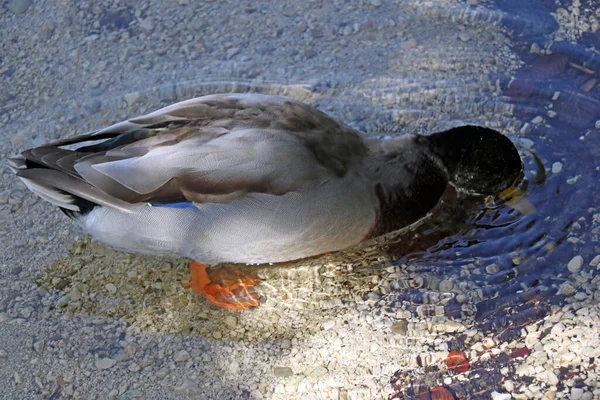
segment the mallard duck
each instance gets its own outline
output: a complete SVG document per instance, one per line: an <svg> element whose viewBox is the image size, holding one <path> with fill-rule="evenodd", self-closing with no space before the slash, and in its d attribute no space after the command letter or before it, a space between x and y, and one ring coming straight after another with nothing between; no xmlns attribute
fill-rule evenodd
<svg viewBox="0 0 600 400"><path fill-rule="evenodd" d="M497 193L518 179L523 164L511 140L494 130L473 126L465 126L425 136L409 134L388 140L366 139L358 132L303 103L289 98L257 94L217 94L192 99L89 133L57 141L25 151L9 160L10 167L26 186L41 198L59 207L98 240L124 250L157 255L181 255L197 261L192 263L192 281L186 286L203 293L210 302L230 309L243 309L258 305L258 296L253 288L259 279L239 270L207 271L207 266L223 262L240 263L278 263L340 250L385 233L399 229L425 216L438 202L449 183L462 190L484 194Z"/></svg>

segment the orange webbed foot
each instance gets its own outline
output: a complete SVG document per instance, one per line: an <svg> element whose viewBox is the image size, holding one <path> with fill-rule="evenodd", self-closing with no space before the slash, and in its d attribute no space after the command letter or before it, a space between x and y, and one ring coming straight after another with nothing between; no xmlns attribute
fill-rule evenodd
<svg viewBox="0 0 600 400"><path fill-rule="evenodd" d="M239 270L222 267L214 270L208 274L206 270L208 266L197 262L193 261L190 266L192 277L190 282L184 284L184 288L190 288L196 293L202 293L208 301L220 307L236 310L245 310L252 306L258 306L259 302L259 296L255 291L253 287L259 283L259 279L248 273Z"/></svg>

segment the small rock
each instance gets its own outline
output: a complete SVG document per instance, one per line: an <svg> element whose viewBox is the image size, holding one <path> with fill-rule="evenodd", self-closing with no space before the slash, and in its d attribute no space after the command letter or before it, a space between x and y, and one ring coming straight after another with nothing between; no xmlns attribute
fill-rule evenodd
<svg viewBox="0 0 600 400"><path fill-rule="evenodd" d="M547 113L548 117L551 118L555 118L557 116L557 112L553 111L554 110L549 110Z"/></svg>
<svg viewBox="0 0 600 400"><path fill-rule="evenodd" d="M156 372L157 377L162 378L166 377L169 373L169 370L165 368L163 368Z"/></svg>
<svg viewBox="0 0 600 400"><path fill-rule="evenodd" d="M95 365L98 369L103 370L109 369L113 367L117 362L116 360L109 358L101 358L103 359L98 359L95 363Z"/></svg>
<svg viewBox="0 0 600 400"><path fill-rule="evenodd" d="M534 124L539 124L543 122L543 117L539 116L537 116L530 121Z"/></svg>
<svg viewBox="0 0 600 400"><path fill-rule="evenodd" d="M226 53L226 59L228 59L228 60L232 58L239 53L240 49L237 47L231 47L233 48L229 48Z"/></svg>
<svg viewBox="0 0 600 400"><path fill-rule="evenodd" d="M556 174L562 171L562 163L560 162L554 162L552 165L552 173Z"/></svg>
<svg viewBox="0 0 600 400"><path fill-rule="evenodd" d="M409 50L415 48L417 45L417 40L413 38L405 41L402 43L400 45L403 50Z"/></svg>
<svg viewBox="0 0 600 400"><path fill-rule="evenodd" d="M26 142L27 138L27 135L22 131L11 135L10 140L13 146L18 147L22 145Z"/></svg>
<svg viewBox="0 0 600 400"><path fill-rule="evenodd" d="M141 370L141 367L136 363L134 362L128 366L128 370L132 372L137 372Z"/></svg>
<svg viewBox="0 0 600 400"><path fill-rule="evenodd" d="M140 93L138 92L132 92L124 95L124 99L127 104L128 108L136 104L140 101L142 97Z"/></svg>
<svg viewBox="0 0 600 400"><path fill-rule="evenodd" d="M177 99L176 88L175 83L171 82L166 82L168 83L164 83L159 86L158 91L159 99L163 101L173 101Z"/></svg>
<svg viewBox="0 0 600 400"><path fill-rule="evenodd" d="M491 394L491 398L494 400L508 400L512 399L512 395L509 393L501 393L494 391Z"/></svg>
<svg viewBox="0 0 600 400"><path fill-rule="evenodd" d="M595 127L596 129L600 129L600 120L597 120L595 123Z"/></svg>
<svg viewBox="0 0 600 400"><path fill-rule="evenodd" d="M378 7L382 5L382 1L380 0L371 0L371 5L375 7Z"/></svg>
<svg viewBox="0 0 600 400"><path fill-rule="evenodd" d="M70 299L70 294L67 294L58 299L58 300L56 304L56 308L62 308L66 307L69 303Z"/></svg>
<svg viewBox="0 0 600 400"><path fill-rule="evenodd" d="M34 310L33 308L28 306L29 307L24 307L20 310L20 314L23 318L27 319L30 317Z"/></svg>
<svg viewBox="0 0 600 400"><path fill-rule="evenodd" d="M220 331L216 331L214 332L213 333L213 337L218 340L222 338L222 333Z"/></svg>
<svg viewBox="0 0 600 400"><path fill-rule="evenodd" d="M317 366L317 367L308 368L304 373L304 375L308 377L310 376L317 377L321 377L327 375L328 371L327 368L321 366Z"/></svg>
<svg viewBox="0 0 600 400"><path fill-rule="evenodd" d="M600 263L600 255L596 255L590 262L589 265L593 267L595 267L599 265Z"/></svg>
<svg viewBox="0 0 600 400"><path fill-rule="evenodd" d="M546 371L546 379L549 385L555 386L557 385L559 381L558 378L554 372L550 370Z"/></svg>
<svg viewBox="0 0 600 400"><path fill-rule="evenodd" d="M442 292L448 292L452 291L453 287L453 283L452 280L449 280L445 279L447 280L442 280L439 284L439 290Z"/></svg>
<svg viewBox="0 0 600 400"><path fill-rule="evenodd" d="M174 359L175 362L183 362L188 360L189 358L190 360L190 354L185 350L181 350L175 354Z"/></svg>
<svg viewBox="0 0 600 400"><path fill-rule="evenodd" d="M288 339L283 339L281 343L281 348L283 349L287 349L291 347L291 341Z"/></svg>
<svg viewBox="0 0 600 400"><path fill-rule="evenodd" d="M41 354L43 352L45 344L44 340L40 340L33 343L33 349L39 354Z"/></svg>
<svg viewBox="0 0 600 400"><path fill-rule="evenodd" d="M324 323L323 324L323 330L329 330L336 326L336 321L334 320L330 320L332 321L328 321Z"/></svg>
<svg viewBox="0 0 600 400"><path fill-rule="evenodd" d="M577 255L570 260L567 267L570 272L574 273L578 272L581 268L583 264L583 257L579 255Z"/></svg>
<svg viewBox="0 0 600 400"><path fill-rule="evenodd" d="M115 285L111 283L109 283L105 285L105 289L111 294L115 294L117 291L117 289Z"/></svg>
<svg viewBox="0 0 600 400"><path fill-rule="evenodd" d="M471 36L467 33L465 32L461 32L458 36L461 41L464 42L468 42L471 38Z"/></svg>
<svg viewBox="0 0 600 400"><path fill-rule="evenodd" d="M537 43L533 42L530 49L530 53L535 54L539 54L541 49L540 48L540 47Z"/></svg>
<svg viewBox="0 0 600 400"><path fill-rule="evenodd" d="M0 358L6 358L7 356L7 352L3 350L0 350Z"/></svg>
<svg viewBox="0 0 600 400"><path fill-rule="evenodd" d="M233 316L229 315L224 318L224 323L230 328L234 329L237 325L237 319Z"/></svg>
<svg viewBox="0 0 600 400"><path fill-rule="evenodd" d="M397 334L406 335L408 330L408 321L406 320L400 320L392 325L391 328L392 332Z"/></svg>
<svg viewBox="0 0 600 400"><path fill-rule="evenodd" d="M275 376L280 377L287 377L292 376L294 375L293 370L289 367L274 367L273 372Z"/></svg>
<svg viewBox="0 0 600 400"><path fill-rule="evenodd" d="M573 400L577 400L581 399L584 393L582 388L572 388L571 390L571 394L570 399Z"/></svg>
<svg viewBox="0 0 600 400"><path fill-rule="evenodd" d="M20 384L22 383L22 377L20 373L15 371L14 376L15 383Z"/></svg>
<svg viewBox="0 0 600 400"><path fill-rule="evenodd" d="M33 4L33 0L10 0L6 5L9 11L13 12L15 14L21 14L27 11L28 8Z"/></svg>
<svg viewBox="0 0 600 400"><path fill-rule="evenodd" d="M182 394L192 395L197 394L195 395L200 394L200 392L199 388L194 381L188 380L190 379L185 379L180 385L175 388L175 391Z"/></svg>

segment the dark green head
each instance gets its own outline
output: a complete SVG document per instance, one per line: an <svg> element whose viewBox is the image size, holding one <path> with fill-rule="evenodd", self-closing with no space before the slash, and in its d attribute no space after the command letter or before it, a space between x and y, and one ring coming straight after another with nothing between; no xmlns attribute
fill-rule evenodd
<svg viewBox="0 0 600 400"><path fill-rule="evenodd" d="M500 192L508 187L521 177L523 165L515 145L505 136L494 130L482 127L467 125L436 133L427 137L431 151L441 159L449 174L449 181L459 189L481 194L492 194Z"/></svg>

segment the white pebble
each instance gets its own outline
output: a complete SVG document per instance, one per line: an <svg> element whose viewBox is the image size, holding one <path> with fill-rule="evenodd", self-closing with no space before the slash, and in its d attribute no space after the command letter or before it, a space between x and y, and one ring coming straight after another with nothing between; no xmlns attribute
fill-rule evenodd
<svg viewBox="0 0 600 400"><path fill-rule="evenodd" d="M103 370L109 369L113 367L117 362L116 360L109 358L103 358L96 361L95 364L98 369Z"/></svg>
<svg viewBox="0 0 600 400"><path fill-rule="evenodd" d="M530 121L534 124L539 124L543 122L543 118L540 116L536 116L535 118Z"/></svg>
<svg viewBox="0 0 600 400"><path fill-rule="evenodd" d="M600 255L596 255L590 262L589 265L593 267L595 267L599 265L600 263Z"/></svg>
<svg viewBox="0 0 600 400"><path fill-rule="evenodd" d="M570 399L573 400L578 400L582 398L584 391L583 393L583 389L579 388L572 388L571 391L571 395Z"/></svg>
<svg viewBox="0 0 600 400"><path fill-rule="evenodd" d="M600 120L597 120L595 123L595 127L596 129L600 129Z"/></svg>
<svg viewBox="0 0 600 400"><path fill-rule="evenodd" d="M510 400L512 397L512 395L508 393L501 393L494 391L491 394L491 398L494 400Z"/></svg>
<svg viewBox="0 0 600 400"><path fill-rule="evenodd" d="M579 255L577 255L570 260L567 267L570 272L574 273L578 272L581 268L583 264L583 257Z"/></svg>
<svg viewBox="0 0 600 400"><path fill-rule="evenodd" d="M175 362L182 362L186 361L190 358L190 354L185 350L181 350L175 354L174 358L173 358Z"/></svg>
<svg viewBox="0 0 600 400"><path fill-rule="evenodd" d="M552 164L552 173L556 174L562 171L562 163L557 161Z"/></svg>

